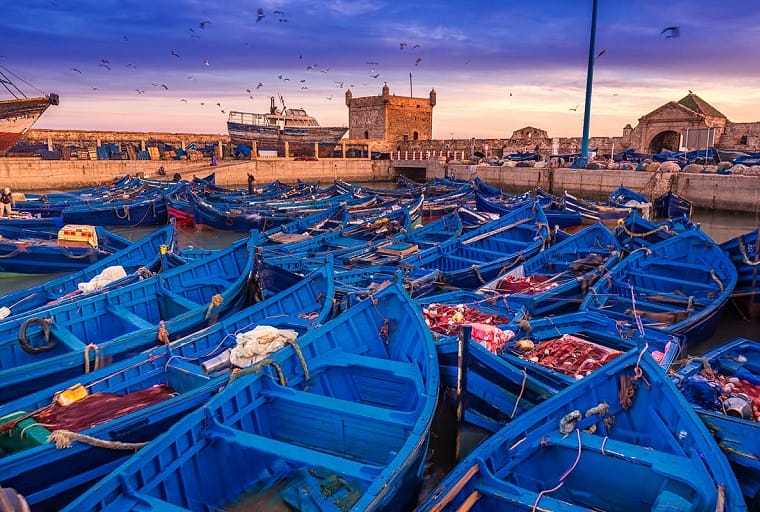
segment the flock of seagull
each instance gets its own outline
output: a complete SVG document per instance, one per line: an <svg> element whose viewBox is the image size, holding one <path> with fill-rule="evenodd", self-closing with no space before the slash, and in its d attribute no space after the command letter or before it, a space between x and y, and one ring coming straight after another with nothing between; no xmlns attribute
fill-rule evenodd
<svg viewBox="0 0 760 512"><path fill-rule="evenodd" d="M201 20L196 27L189 27L190 38L201 38L198 30L203 31L212 24L212 20ZM680 37L680 26L669 26L661 29L660 36L667 39ZM379 79L381 74L378 70L379 62L367 59L366 64L370 66L368 76L373 79ZM418 43L399 42L399 51L415 51L423 46ZM306 71L312 72L329 73L329 67L320 67L317 63L305 65ZM96 65L100 68L110 72L113 68L113 63L107 58L101 58ZM288 19L282 10L274 10L271 14L276 18L278 23L287 23ZM245 91L250 99L254 99L254 91L258 91L264 86L264 82L259 82L255 87L246 88ZM263 8L257 8L255 23L260 23L268 17ZM152 87L168 92L169 86L165 83L151 83ZM279 73L276 77L279 82L283 84L291 82L291 78ZM309 90L308 79L299 79L300 90ZM180 59L180 54L172 48L167 55L176 59ZM415 55L414 66L419 66L423 61L422 57ZM345 80L334 81L336 88L344 88ZM146 95L146 89L137 87L135 91L137 95ZM201 62L204 68L211 67L210 59L206 58ZM76 66L69 69L80 75L84 75L81 69ZM602 49L596 56L594 60L598 59L606 53L607 49ZM137 65L132 62L126 64L126 68L137 69ZM567 109L571 111L577 112L580 106L579 104ZM221 102L217 102L216 106L220 108L220 113L227 113L221 107ZM122 38L124 42L129 42L128 36L123 34ZM189 103L185 97L178 100L183 103ZM331 94L325 98L329 101L333 100L333 95ZM298 60L303 60L303 54L298 54ZM99 87L91 86L92 90L97 91ZM284 102L284 98L278 94L280 100ZM192 75L188 75L187 79L193 79ZM207 105L204 100L199 105ZM509 90L509 97L514 96ZM353 83L349 87L356 87Z"/></svg>
<svg viewBox="0 0 760 512"><path fill-rule="evenodd" d="M213 21L205 19L198 22L197 26L188 27L190 38L201 38L200 33L209 29ZM378 70L379 62L369 60L365 63L370 66L368 76L373 79L379 79L381 74ZM97 62L97 67L109 72L114 69L114 65L109 58L102 58ZM399 42L399 50L415 51L423 46L418 43ZM306 71L313 72L328 73L330 69L314 63L305 66ZM288 23L288 19L282 10L272 10L271 15L279 23ZM258 82L256 86L244 89L250 99L254 99L254 92L264 87L264 82ZM270 16L262 8L257 8L255 23L260 23ZM279 83L284 85L290 82L297 83L285 74L277 74L277 82L271 84ZM303 78L298 80L300 90L304 91L309 89L309 79ZM170 87L165 83L154 83L150 85L157 90L169 91ZM69 67L71 71L80 75L86 80L88 73L82 71L82 67ZM168 54L171 58L181 59L180 53L174 49L169 49ZM134 89L137 95L146 95L147 87L138 87ZM345 80L334 80L335 88L344 88ZM414 66L418 66L423 62L423 58L415 55ZM202 62L203 68L211 67L211 63L207 57ZM126 68L137 69L135 62L126 63ZM124 43L129 43L129 37L123 34L122 39ZM226 111L222 109L221 102L217 102L216 106L220 107L220 111L223 115ZM92 91L98 91L99 87L90 84ZM180 102L187 104L188 98L179 98ZM303 62L304 54L298 54L298 60ZM334 98L332 93L325 99L330 101ZM193 75L188 75L186 79L193 79ZM206 101L200 101L200 105L206 105ZM284 105L284 98L278 94ZM348 86L355 87L355 83Z"/></svg>

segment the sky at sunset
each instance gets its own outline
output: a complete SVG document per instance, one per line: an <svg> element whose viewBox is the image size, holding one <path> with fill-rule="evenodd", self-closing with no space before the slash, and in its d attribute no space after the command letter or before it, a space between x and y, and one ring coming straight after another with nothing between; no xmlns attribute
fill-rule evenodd
<svg viewBox="0 0 760 512"><path fill-rule="evenodd" d="M226 133L227 114L231 111L268 112L270 96L282 97L288 107L303 107L323 125L348 126L345 92L350 89L354 97L377 95L386 81L392 94L426 97L432 88L438 93L432 121L434 138L509 137L514 130L530 125L547 130L550 136L581 136L592 1L562 0L427 1L311 0L201 2L194 0L18 0L4 3L1 25L0 67L29 97L56 91L62 103L47 110L35 128ZM623 127L668 101L681 99L691 90L735 122L760 121L760 4L755 0L706 1L599 0L590 136L621 136ZM667 27L678 27L677 38L672 31L661 32ZM11 97L1 88L0 100Z"/></svg>

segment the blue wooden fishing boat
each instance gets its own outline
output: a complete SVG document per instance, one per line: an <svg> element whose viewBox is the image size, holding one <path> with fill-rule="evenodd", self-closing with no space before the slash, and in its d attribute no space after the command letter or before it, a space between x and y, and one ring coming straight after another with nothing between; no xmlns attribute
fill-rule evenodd
<svg viewBox="0 0 760 512"><path fill-rule="evenodd" d="M732 299L749 319L755 319L760 318L760 249L758 245L760 238L760 227L759 227L731 239L721 244L721 248L729 255L737 270L738 276L737 283L731 295Z"/></svg>
<svg viewBox="0 0 760 512"><path fill-rule="evenodd" d="M649 355L632 350L611 363L605 371L592 374L523 414L478 446L451 472L417 510L423 511L442 510L535 510L569 511L574 510L607 510L628 511L651 510L726 510L743 511L747 510L729 465L706 429L674 386Z"/></svg>
<svg viewBox="0 0 760 512"><path fill-rule="evenodd" d="M533 319L515 325L515 342L505 346L499 355L516 366L521 368L548 388L556 392L600 369L604 369L608 363L626 351L636 348L649 352L664 370L668 370L682 350L682 340L677 336L668 334L649 328L641 328L634 323L613 320L597 313L587 312L576 312Z"/></svg>
<svg viewBox="0 0 760 512"><path fill-rule="evenodd" d="M430 430L438 395L439 377L433 342L416 308L400 286L394 283L319 328L313 328L297 340L299 351L286 348L270 355L252 371L244 370L203 407L189 414L74 501L64 510L128 510L139 506L157 510L208 510L247 506L253 509L280 507L304 510L340 510L347 511L408 510L415 502L422 477Z"/></svg>
<svg viewBox="0 0 760 512"><path fill-rule="evenodd" d="M379 266L396 265L403 257L437 245L460 235L463 229L461 219L455 211L423 225L394 234L378 245L374 245L344 254L340 258L345 266Z"/></svg>
<svg viewBox="0 0 760 512"><path fill-rule="evenodd" d="M536 193L535 199L544 211L548 223L551 229L563 229L582 225L582 218L579 212L564 207L561 202L555 199L553 195L545 193L539 189ZM489 197L477 192L476 197L476 205L479 211L494 213L501 215L507 214L513 209L525 201L530 199L530 194L523 194L515 196L495 196Z"/></svg>
<svg viewBox="0 0 760 512"><path fill-rule="evenodd" d="M89 371L93 368L121 360L145 349L170 341L215 322L217 318L242 306L248 298L248 286L254 263L254 252L262 237L257 233L252 233L249 237L236 242L226 249L219 250L208 257L193 261L130 285L108 292L50 308L39 316L23 315L0 322L0 383L0 404Z"/></svg>
<svg viewBox="0 0 760 512"><path fill-rule="evenodd" d="M757 455L760 451L760 341L743 338L736 338L698 357L691 358L676 374L676 383L707 427L730 462L751 510L757 510L760 506L760 460Z"/></svg>
<svg viewBox="0 0 760 512"><path fill-rule="evenodd" d="M106 286L104 279L101 287L87 286L93 279L108 273L108 269L118 267L123 270L124 278L120 279L119 285L126 284L145 275L144 269L151 272L160 270L162 251L169 252L174 250L175 232L174 222L149 233L141 239L79 271L68 273L33 286L13 291L0 297L0 319L12 317L77 298L94 291L102 291L102 286Z"/></svg>
<svg viewBox="0 0 760 512"><path fill-rule="evenodd" d="M385 266L360 267L351 269L336 269L335 281L336 293L336 300L340 303L342 308L346 309L358 301L366 298L374 293L382 287L395 280L399 280L412 298L422 297L436 290L440 272L422 269L402 272L396 267L391 265Z"/></svg>
<svg viewBox="0 0 760 512"><path fill-rule="evenodd" d="M648 247L671 237L688 229L692 229L696 226L685 217L678 217L674 219L669 219L658 222L646 219L634 212L624 219L620 219L614 229L615 236L619 241L625 253L628 254L641 247Z"/></svg>
<svg viewBox="0 0 760 512"><path fill-rule="evenodd" d="M114 201L96 201L76 204L65 207L60 214L64 222L76 224L87 223L103 226L128 226L135 227L164 225L168 219L168 211L165 196L168 192L162 192L141 194L131 198Z"/></svg>
<svg viewBox="0 0 760 512"><path fill-rule="evenodd" d="M66 225L59 230L46 230L18 229L7 226L0 226L0 272L30 274L43 274L79 271L133 244L130 240L104 228L90 225Z"/></svg>
<svg viewBox="0 0 760 512"><path fill-rule="evenodd" d="M441 336L436 339L436 349L441 377L442 397L453 407L457 408L458 424L473 426L485 432L495 432L519 415L552 396L556 391L527 373L525 369L515 365L468 336Z"/></svg>
<svg viewBox="0 0 760 512"><path fill-rule="evenodd" d="M31 214L23 212L14 212L11 217L0 217L0 226L9 226L18 229L40 230L55 231L63 227L63 219L59 216L44 217L40 216L32 216Z"/></svg>
<svg viewBox="0 0 760 512"><path fill-rule="evenodd" d="M509 510L515 511L544 510L568 512L577 510L654 511L705 511L720 510L747 511L740 489L728 463L707 430L680 393L648 354L633 349L608 365L604 371L595 372L519 416L479 445L446 477L418 508L420 512L458 510L480 511Z"/></svg>
<svg viewBox="0 0 760 512"><path fill-rule="evenodd" d="M195 193L187 193L184 198L192 212L194 226L230 231L246 232L252 229L258 229L264 231L271 229L300 217L310 214L344 203L346 207L353 206L368 206L377 202L377 198L358 198L348 194L336 195L312 201L290 201L284 202L281 198L275 202L267 201L260 204L230 203L213 202ZM175 208L181 207L175 198L172 203Z"/></svg>
<svg viewBox="0 0 760 512"><path fill-rule="evenodd" d="M548 234L548 227L543 210L534 203L530 203L516 209L510 213L470 231L460 237L408 256L401 260L400 264L404 268L415 268L436 269L440 271L442 282L447 286L458 288L474 289L488 282L542 250Z"/></svg>
<svg viewBox="0 0 760 512"><path fill-rule="evenodd" d="M652 202L644 195L624 186L622 184L609 194L609 205L615 207L629 208L636 212L642 217L646 219L651 219L653 215L652 210Z"/></svg>
<svg viewBox="0 0 760 512"><path fill-rule="evenodd" d="M583 224L592 224L597 222L601 222L609 226L614 226L618 220L624 218L629 215L632 209L628 207L616 207L589 200L579 198L565 191L560 201L564 207L581 215Z"/></svg>
<svg viewBox="0 0 760 512"><path fill-rule="evenodd" d="M671 191L669 191L654 199L654 213L656 217L663 218L675 218L683 216L691 218L693 211L693 205L691 201Z"/></svg>
<svg viewBox="0 0 760 512"><path fill-rule="evenodd" d="M232 361L242 363L241 359L234 356L239 341L250 341L260 325L265 335L272 335L272 329L289 329L301 334L329 319L333 308L332 267L328 264L295 280L288 276L278 282L291 279L292 285L278 293L268 287L273 281L268 278L266 269L257 268L263 300L225 318L211 326L166 345L155 348L122 361L19 398L0 407L0 485L12 487L23 495L33 510L58 511L132 454L138 447L162 433L187 413L200 406L227 384L233 371ZM271 344L242 344L259 357L276 344L277 338ZM301 341L288 339L295 348ZM60 445L69 445L64 451Z"/></svg>
<svg viewBox="0 0 760 512"><path fill-rule="evenodd" d="M584 311L598 311L614 319L640 322L645 326L655 327L666 332L683 336L687 344L693 344L706 338L713 333L717 321L737 282L737 271L730 258L712 239L699 229L691 229L661 242L634 252L623 259L591 287L579 308Z"/></svg>
<svg viewBox="0 0 760 512"><path fill-rule="evenodd" d="M523 305L528 311L534 317L576 310L589 287L611 267L619 261L621 248L617 240L607 227L598 223L587 227L566 239L543 250L523 263L478 289L478 293L485 295L507 295L511 303Z"/></svg>

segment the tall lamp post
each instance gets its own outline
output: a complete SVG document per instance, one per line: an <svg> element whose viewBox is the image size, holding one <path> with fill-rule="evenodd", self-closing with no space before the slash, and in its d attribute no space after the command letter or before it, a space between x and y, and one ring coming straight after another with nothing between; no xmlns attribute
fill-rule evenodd
<svg viewBox="0 0 760 512"><path fill-rule="evenodd" d="M593 0L590 41L589 48L587 72L586 90L584 108L584 119L581 154L580 158L576 159L573 164L573 168L584 168L588 162L588 145L590 117L590 112L595 54L595 42L597 19L597 12L598 0Z"/></svg>

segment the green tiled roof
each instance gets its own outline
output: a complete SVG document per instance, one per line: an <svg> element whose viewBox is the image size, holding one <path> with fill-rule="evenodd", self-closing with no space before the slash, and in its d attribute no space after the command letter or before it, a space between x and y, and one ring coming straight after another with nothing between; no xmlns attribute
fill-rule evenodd
<svg viewBox="0 0 760 512"><path fill-rule="evenodd" d="M695 94L691 92L686 96L677 102L690 110L707 116L727 118L721 112Z"/></svg>

